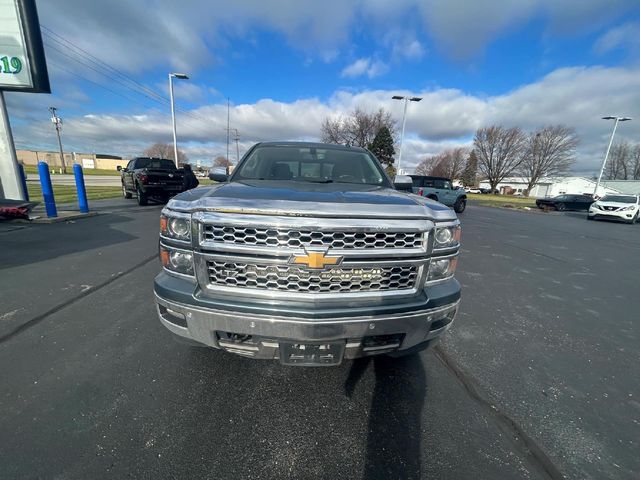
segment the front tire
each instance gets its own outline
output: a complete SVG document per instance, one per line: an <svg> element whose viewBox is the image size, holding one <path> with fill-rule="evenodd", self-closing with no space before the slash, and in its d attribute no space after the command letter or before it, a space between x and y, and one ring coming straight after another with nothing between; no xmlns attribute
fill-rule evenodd
<svg viewBox="0 0 640 480"><path fill-rule="evenodd" d="M637 212L634 217L626 222L629 224L633 224L637 222L639 217L639 215Z"/></svg>
<svg viewBox="0 0 640 480"><path fill-rule="evenodd" d="M122 184L122 189L123 197L126 199L130 199L132 198L132 194L126 190L126 188L124 184Z"/></svg>
<svg viewBox="0 0 640 480"><path fill-rule="evenodd" d="M137 191L137 197L138 205L143 206L149 205L148 204L148 199L147 194L142 191L139 185L138 185L136 189Z"/></svg>
<svg viewBox="0 0 640 480"><path fill-rule="evenodd" d="M466 208L466 199L459 199L455 202L454 207L454 211L457 213L463 213Z"/></svg>
<svg viewBox="0 0 640 480"><path fill-rule="evenodd" d="M559 211L565 211L566 209L566 205L563 203L558 203L556 206L556 210Z"/></svg>

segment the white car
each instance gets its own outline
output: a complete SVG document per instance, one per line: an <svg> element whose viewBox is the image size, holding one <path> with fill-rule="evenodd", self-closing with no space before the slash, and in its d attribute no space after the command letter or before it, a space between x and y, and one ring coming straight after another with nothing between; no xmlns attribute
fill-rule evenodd
<svg viewBox="0 0 640 480"><path fill-rule="evenodd" d="M587 218L590 220L604 218L621 220L631 224L639 221L640 217L640 196L636 195L606 195L592 204L589 209Z"/></svg>

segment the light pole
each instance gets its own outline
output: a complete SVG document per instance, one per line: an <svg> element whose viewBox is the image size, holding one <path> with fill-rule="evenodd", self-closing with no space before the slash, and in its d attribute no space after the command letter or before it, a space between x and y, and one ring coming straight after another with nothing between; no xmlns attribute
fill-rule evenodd
<svg viewBox="0 0 640 480"><path fill-rule="evenodd" d="M403 116L402 123L401 136L400 147L398 156L397 173L399 174L401 173L400 168L402 157L403 144L406 118L407 107L409 102L418 102L423 99L420 97L410 97L406 96L394 95L391 99L398 100L404 100Z"/></svg>
<svg viewBox="0 0 640 480"><path fill-rule="evenodd" d="M606 116L601 119L608 120L615 120L614 126L605 156L595 188L593 196L596 197L597 193L604 171L608 157L613 141L617 126L619 122L629 121L633 119L629 117Z"/></svg>
<svg viewBox="0 0 640 480"><path fill-rule="evenodd" d="M169 81L170 99L172 119L173 140L174 150L174 155L176 167L179 167L178 162L178 156L177 141L176 128L175 109L173 87L173 77L185 80L189 78L187 74L181 73L169 73Z"/></svg>

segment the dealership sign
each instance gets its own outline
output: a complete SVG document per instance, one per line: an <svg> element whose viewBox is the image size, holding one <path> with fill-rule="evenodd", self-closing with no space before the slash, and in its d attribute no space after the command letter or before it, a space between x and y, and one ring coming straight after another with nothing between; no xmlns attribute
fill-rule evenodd
<svg viewBox="0 0 640 480"><path fill-rule="evenodd" d="M0 0L0 200L5 199L25 200L27 194L21 176L18 164L7 110L4 99L4 91L13 91L43 93L51 93L35 0Z"/></svg>
<svg viewBox="0 0 640 480"><path fill-rule="evenodd" d="M50 89L40 30L35 3L35 0L0 0L0 90L24 91L31 92L50 93Z"/></svg>

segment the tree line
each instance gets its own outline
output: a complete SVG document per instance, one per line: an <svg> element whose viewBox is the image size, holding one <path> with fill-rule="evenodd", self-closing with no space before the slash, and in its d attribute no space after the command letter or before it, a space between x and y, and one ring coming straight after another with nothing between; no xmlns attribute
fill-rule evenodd
<svg viewBox="0 0 640 480"><path fill-rule="evenodd" d="M575 150L579 142L573 129L562 125L549 125L527 133L516 127L509 128L495 125L480 128L476 131L472 148L460 148L448 149L437 155L427 157L416 167L416 174L442 176L454 179L460 179L466 186L476 185L478 173L487 180L492 190L507 177L516 175L525 179L527 183L526 196L541 178L557 176L567 173L575 161Z"/></svg>
<svg viewBox="0 0 640 480"><path fill-rule="evenodd" d="M604 173L605 178L612 180L640 180L640 144L633 145L628 142L624 141L612 146Z"/></svg>

